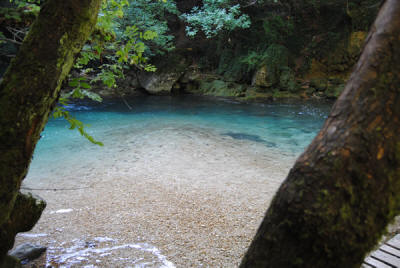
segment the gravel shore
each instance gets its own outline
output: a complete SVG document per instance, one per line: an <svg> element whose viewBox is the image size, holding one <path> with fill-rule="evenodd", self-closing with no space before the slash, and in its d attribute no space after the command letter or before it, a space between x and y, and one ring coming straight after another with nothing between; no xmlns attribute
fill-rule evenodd
<svg viewBox="0 0 400 268"><path fill-rule="evenodd" d="M258 227L273 196L295 160L295 156L257 142L236 139L216 133L212 130L192 127L152 125L142 129L125 129L110 133L110 137L103 137L106 147L92 149L93 145L83 148L77 148L75 158L33 167L22 185L26 189L37 189L32 191L45 199L48 205L36 227L30 232L17 236L16 245L26 242L37 243L48 247L46 259L48 265L71 267L90 265L101 267L234 267L238 265ZM85 158L80 158L80 150L84 151Z"/></svg>

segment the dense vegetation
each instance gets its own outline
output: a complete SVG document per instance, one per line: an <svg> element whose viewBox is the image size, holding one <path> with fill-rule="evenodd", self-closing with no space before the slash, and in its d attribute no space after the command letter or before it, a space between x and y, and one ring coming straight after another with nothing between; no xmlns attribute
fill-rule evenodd
<svg viewBox="0 0 400 268"><path fill-rule="evenodd" d="M160 1L156 0L115 0L103 2L96 31L83 49L77 62L70 86L78 90L70 95L77 97L87 96L100 99L93 91L108 96L137 94L137 89L143 88L153 94L168 94L179 92L239 97L246 99L280 97L336 97L340 93L353 65L357 59L366 33L382 1L378 0L330 1L257 0L253 1L221 0ZM1 61L4 68L16 50L24 35L40 8L42 1L34 0L17 0L10 3L3 0L1 28L2 32ZM164 81L164 75L173 82L166 87L148 85L149 78ZM157 78L144 72L154 72L158 67ZM94 84L96 90L88 91Z"/></svg>

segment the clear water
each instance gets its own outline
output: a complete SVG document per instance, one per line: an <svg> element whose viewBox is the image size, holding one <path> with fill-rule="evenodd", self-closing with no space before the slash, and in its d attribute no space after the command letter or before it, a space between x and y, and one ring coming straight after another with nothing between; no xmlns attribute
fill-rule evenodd
<svg viewBox="0 0 400 268"><path fill-rule="evenodd" d="M222 147L222 156L227 152L242 150L249 154L261 148L262 154L256 154L255 159L272 159L280 163L286 161L285 165L270 164L267 168L271 184L263 179L263 183L253 185L265 187L264 197L274 184L274 177L282 178L285 171L292 165L295 156L301 153L320 129L329 112L331 104L318 102L278 103L262 103L244 104L230 101L186 96L178 97L158 97L150 96L127 100L131 109L121 100L106 101L102 103L82 102L70 105L69 109L73 116L91 126L86 129L92 136L104 143L104 147L95 146L78 134L77 130L69 131L69 125L64 119L50 119L37 146L27 179L29 187L44 189L40 192L50 197L49 207L35 233L22 237L47 246L47 264L59 267L82 267L84 263L92 265L84 267L110 267L104 264L110 259L116 267L175 267L172 262L174 257L168 255L162 241L153 241L151 229L143 231L143 240L132 236L126 237L114 232L114 228L119 231L118 224L112 224L110 230L92 228L106 221L108 213L113 213L113 207L102 208L92 216L86 211L96 211L96 199L101 203L104 197L97 197L97 190L109 197L115 196L101 188L112 180L118 189L118 178L124 177L133 179L137 176L147 178L151 183L135 186L142 190L154 186L153 170L162 173L162 179L169 178L172 186L184 187L186 178L192 178L193 173L200 173L198 183L190 181L191 189L201 189L198 185L205 185L206 189L216 189L219 184L215 184L213 178L223 176L225 172L237 168L234 164L216 160L219 156L202 156L199 161L204 161L207 170L210 168L205 160L211 159L215 170L208 172L188 169L187 166L196 167L196 163L177 165L181 158L174 162L167 153L169 168L157 162L164 152L157 147L174 148L181 141L194 142L183 148L191 152L203 147L197 148L199 139L205 139L204 144L214 140L219 146L210 152L218 153ZM97 219L88 226L71 226L70 219L81 224L81 219ZM126 219L132 216L128 206L118 208L118 213L122 213ZM162 196L161 205L177 200ZM238 168L235 172L244 176L239 176L238 180L243 181L247 175ZM184 167L186 172L170 173L171 169L178 169ZM224 184L225 189L235 189L235 180L232 184ZM142 195L131 195L141 202L149 199L140 199ZM49 191L53 186L67 191ZM145 193L150 196L159 192L150 190ZM180 178L180 184L174 184L175 176ZM95 183L98 188L83 189ZM152 202L152 209L158 212L156 203ZM134 152L141 145L147 149ZM167 221L176 222L167 214ZM226 147L239 144L229 151ZM183 249L175 245L177 253ZM245 158L240 164L250 163ZM163 146L172 140L173 145ZM250 166L257 171L257 165ZM83 230L90 233L82 235ZM143 176L150 171L150 176ZM258 172L266 173L264 169ZM238 196L233 195L236 201ZM182 230L186 230L184 224Z"/></svg>
<svg viewBox="0 0 400 268"><path fill-rule="evenodd" d="M105 146L110 146L110 140L114 144L118 138L122 138L121 133L133 128L144 129L150 125L199 128L206 129L231 139L249 140L263 146L279 149L284 152L292 154L300 154L320 129L330 110L331 103L311 102L285 103L261 103L245 104L232 101L186 96L178 97L163 97L149 96L127 100L131 109L121 100L114 100L101 103L85 102L71 104L69 109L73 116L89 125L87 131L98 140L104 142ZM97 148L79 135L77 131L68 131L69 125L64 119L51 119L46 126L35 152L32 167L43 161L59 161L61 154L63 159L69 158L66 154L70 153L72 157L77 157L84 148L90 149L92 153L101 153L101 148Z"/></svg>

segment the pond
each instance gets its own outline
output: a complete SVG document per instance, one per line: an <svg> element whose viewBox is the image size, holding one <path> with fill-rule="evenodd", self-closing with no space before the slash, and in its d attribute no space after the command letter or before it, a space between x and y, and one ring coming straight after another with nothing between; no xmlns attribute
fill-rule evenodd
<svg viewBox="0 0 400 268"><path fill-rule="evenodd" d="M319 102L241 103L230 100L220 100L188 96L164 97L149 96L124 100L109 100L102 103L82 102L71 104L68 108L76 118L91 126L85 128L94 138L103 142L105 147L94 146L75 131L68 130L68 123L59 119L49 121L37 146L28 175L23 184L23 188L31 189L49 203L38 224L31 232L17 236L17 243L28 242L39 243L48 247L46 263L50 265L70 267L74 266L163 267L208 266L236 266L251 240L271 199L297 157L305 148L320 129L330 110L331 103Z"/></svg>

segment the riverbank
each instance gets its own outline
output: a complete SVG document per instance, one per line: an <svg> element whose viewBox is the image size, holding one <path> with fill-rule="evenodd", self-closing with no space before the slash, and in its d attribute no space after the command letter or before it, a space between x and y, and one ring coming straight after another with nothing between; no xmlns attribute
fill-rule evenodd
<svg viewBox="0 0 400 268"><path fill-rule="evenodd" d="M207 129L152 125L144 129L126 129L108 140L100 158L86 161L75 159L47 168L32 169L22 187L41 190L32 190L47 201L48 205L39 222L31 232L17 236L16 245L26 242L38 243L48 247L46 264L73 266L96 265L100 267L138 265L147 263L151 266L182 267L198 266L227 267L237 266L256 231L270 201L295 159L293 154L287 153L247 140L236 140L228 136L222 136ZM116 142L122 138L126 141L122 144ZM89 147L80 149L97 150Z"/></svg>

